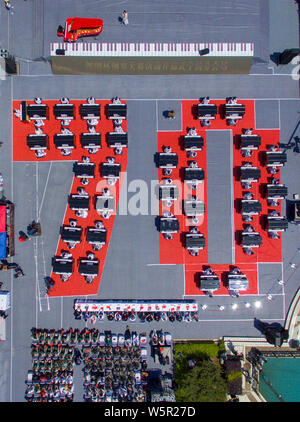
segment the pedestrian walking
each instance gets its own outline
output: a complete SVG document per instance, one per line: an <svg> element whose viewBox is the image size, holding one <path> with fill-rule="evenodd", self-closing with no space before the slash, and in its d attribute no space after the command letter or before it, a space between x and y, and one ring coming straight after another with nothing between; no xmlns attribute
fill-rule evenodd
<svg viewBox="0 0 300 422"><path fill-rule="evenodd" d="M122 22L124 25L128 25L129 21L128 20L128 13L125 9L122 14Z"/></svg>
<svg viewBox="0 0 300 422"><path fill-rule="evenodd" d="M11 13L9 14L14 14L13 7L10 2L9 0L4 0L5 5L6 9Z"/></svg>

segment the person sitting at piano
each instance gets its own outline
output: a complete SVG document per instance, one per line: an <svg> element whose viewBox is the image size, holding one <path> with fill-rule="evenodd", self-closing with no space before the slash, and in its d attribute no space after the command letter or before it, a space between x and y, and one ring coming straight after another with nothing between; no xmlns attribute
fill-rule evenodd
<svg viewBox="0 0 300 422"><path fill-rule="evenodd" d="M36 150L35 151L36 158L41 158L45 156L46 156L46 152L44 150L40 149Z"/></svg>
<svg viewBox="0 0 300 422"><path fill-rule="evenodd" d="M67 259L72 258L72 254L66 251L62 251L61 253L61 257L65 259Z"/></svg>
<svg viewBox="0 0 300 422"><path fill-rule="evenodd" d="M69 104L69 98L65 97L62 97L60 100L61 104Z"/></svg>
<svg viewBox="0 0 300 422"><path fill-rule="evenodd" d="M61 126L64 127L69 126L71 121L71 119L62 119L61 122Z"/></svg>
<svg viewBox="0 0 300 422"><path fill-rule="evenodd" d="M95 222L95 228L100 229L104 229L104 223L103 225L102 221L98 220L96 221Z"/></svg>
<svg viewBox="0 0 300 422"><path fill-rule="evenodd" d="M107 163L113 164L114 162L115 164L115 157L107 157Z"/></svg>
<svg viewBox="0 0 300 422"><path fill-rule="evenodd" d="M210 119L202 119L201 122L201 126L204 127L209 127L211 124Z"/></svg>
<svg viewBox="0 0 300 422"><path fill-rule="evenodd" d="M95 104L95 98L92 96L91 96L87 98L87 103L90 104Z"/></svg>
<svg viewBox="0 0 300 422"><path fill-rule="evenodd" d="M241 273L241 272L239 268L238 267L234 267L230 273L234 275L242 274Z"/></svg>
<svg viewBox="0 0 300 422"><path fill-rule="evenodd" d="M35 127L35 134L38 135L43 135L44 133L42 128L40 127Z"/></svg>
<svg viewBox="0 0 300 422"><path fill-rule="evenodd" d="M112 99L112 103L115 104L121 104L121 101L119 97L115 97Z"/></svg>
<svg viewBox="0 0 300 422"><path fill-rule="evenodd" d="M254 230L254 229L252 225L248 225L245 230L245 231L250 233L255 231Z"/></svg>
<svg viewBox="0 0 300 422"><path fill-rule="evenodd" d="M122 124L122 119L120 118L116 119L114 119L113 122L114 126L118 126Z"/></svg>
<svg viewBox="0 0 300 422"><path fill-rule="evenodd" d="M87 125L90 126L97 126L99 122L100 121L96 118L91 118L93 119L87 119Z"/></svg>
<svg viewBox="0 0 300 422"><path fill-rule="evenodd" d="M207 96L203 98L201 102L201 104L205 105L209 104L210 98Z"/></svg>
<svg viewBox="0 0 300 422"><path fill-rule="evenodd" d="M71 148L65 148L61 149L61 154L64 156L69 156L71 154L72 150Z"/></svg>
<svg viewBox="0 0 300 422"><path fill-rule="evenodd" d="M228 99L227 104L228 104L232 105L237 104L237 97L231 97L229 98Z"/></svg>
<svg viewBox="0 0 300 422"><path fill-rule="evenodd" d="M76 246L76 242L67 242L68 249L74 249Z"/></svg>
<svg viewBox="0 0 300 422"><path fill-rule="evenodd" d="M114 149L114 153L117 155L122 155L123 151L122 147L117 147Z"/></svg>
<svg viewBox="0 0 300 422"><path fill-rule="evenodd" d="M76 216L82 218L86 218L88 215L88 211L84 209L78 209L80 210L76 210L75 213Z"/></svg>
<svg viewBox="0 0 300 422"><path fill-rule="evenodd" d="M69 223L71 227L77 227L77 220L73 219L70 219Z"/></svg>
<svg viewBox="0 0 300 422"><path fill-rule="evenodd" d="M244 132L245 135L252 135L253 128L249 128L251 129L245 129Z"/></svg>
<svg viewBox="0 0 300 422"><path fill-rule="evenodd" d="M272 166L268 168L269 173L273 175L278 173L279 172L279 168L275 166Z"/></svg>
<svg viewBox="0 0 300 422"><path fill-rule="evenodd" d="M237 119L236 119L231 118L227 120L228 125L231 126L236 126L237 124Z"/></svg>
<svg viewBox="0 0 300 422"><path fill-rule="evenodd" d="M191 128L189 128L188 133L189 136L197 136L197 131L195 127Z"/></svg>
<svg viewBox="0 0 300 422"><path fill-rule="evenodd" d="M38 105L42 104L42 98L38 97L34 98L35 105L36 104L40 104Z"/></svg>
<svg viewBox="0 0 300 422"><path fill-rule="evenodd" d="M14 113L17 118L21 118L22 117L22 113L21 109L16 109L15 108Z"/></svg>
<svg viewBox="0 0 300 422"><path fill-rule="evenodd" d="M94 281L93 280L94 277L90 275L89 276L85 276L85 279L86 283L90 284Z"/></svg>
<svg viewBox="0 0 300 422"><path fill-rule="evenodd" d="M41 127L45 125L44 121L41 119L36 119L35 121L34 119L34 124L35 128L37 128Z"/></svg>
<svg viewBox="0 0 300 422"><path fill-rule="evenodd" d="M83 156L82 159L82 163L90 163L90 158L86 156Z"/></svg>
<svg viewBox="0 0 300 422"><path fill-rule="evenodd" d="M192 168L198 168L198 165L196 161L192 161L191 163L190 161L189 167Z"/></svg>
<svg viewBox="0 0 300 422"><path fill-rule="evenodd" d="M88 194L83 187L78 187L78 190L77 188L78 195L80 195L87 196Z"/></svg>
<svg viewBox="0 0 300 422"><path fill-rule="evenodd" d="M243 196L243 199L246 200L252 200L254 196L254 194L250 192L245 192Z"/></svg>
<svg viewBox="0 0 300 422"><path fill-rule="evenodd" d="M72 133L69 129L65 128L61 128L61 133L64 134L72 134Z"/></svg>
<svg viewBox="0 0 300 422"><path fill-rule="evenodd" d="M87 178L81 178L81 184L85 186L87 186L89 183L89 179Z"/></svg>
<svg viewBox="0 0 300 422"><path fill-rule="evenodd" d="M125 133L121 125L117 126L115 126L114 131L116 133Z"/></svg>
<svg viewBox="0 0 300 422"><path fill-rule="evenodd" d="M165 147L163 149L164 154L165 153L171 153L172 152L172 148L169 146Z"/></svg>
<svg viewBox="0 0 300 422"><path fill-rule="evenodd" d="M67 282L68 281L70 276L68 275L70 274L62 273L60 277L62 282Z"/></svg>
<svg viewBox="0 0 300 422"><path fill-rule="evenodd" d="M91 252L88 252L87 255L87 259L92 260L96 259L95 258L95 254Z"/></svg>
<svg viewBox="0 0 300 422"><path fill-rule="evenodd" d="M99 147L91 147L89 148L88 149L88 153L91 154L95 154L99 151Z"/></svg>
<svg viewBox="0 0 300 422"><path fill-rule="evenodd" d="M203 270L203 274L208 275L213 275L213 271L211 267L208 267Z"/></svg>

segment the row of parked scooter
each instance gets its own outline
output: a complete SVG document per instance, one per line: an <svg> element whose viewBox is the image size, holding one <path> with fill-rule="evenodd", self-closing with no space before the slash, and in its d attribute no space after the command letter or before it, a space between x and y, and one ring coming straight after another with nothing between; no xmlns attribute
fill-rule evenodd
<svg viewBox="0 0 300 422"><path fill-rule="evenodd" d="M28 372L26 383L25 399L29 402L62 402L73 401L74 388L73 381L73 370L64 370L52 371L48 370L42 371L32 370Z"/></svg>
<svg viewBox="0 0 300 422"><path fill-rule="evenodd" d="M96 329L84 329L54 330L33 328L31 352L32 356L32 369L28 371L27 386L24 398L29 401L71 401L73 397L73 369L75 364L80 365L83 361L84 383L85 392L84 399L88 401L145 401L144 381L147 376L147 362L146 334L133 332L127 328L124 334L112 334L110 330L103 333Z"/></svg>
<svg viewBox="0 0 300 422"><path fill-rule="evenodd" d="M109 331L104 332L100 343L100 336L98 344L86 345L82 345L82 352L84 364L84 397L85 401L101 402L144 402L147 398L146 388L147 382L147 361L146 337L145 333L140 334L130 331L128 327L124 334L113 334Z"/></svg>

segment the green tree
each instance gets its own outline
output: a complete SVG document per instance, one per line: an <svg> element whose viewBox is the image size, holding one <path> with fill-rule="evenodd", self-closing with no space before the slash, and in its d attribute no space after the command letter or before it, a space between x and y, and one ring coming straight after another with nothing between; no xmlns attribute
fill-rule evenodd
<svg viewBox="0 0 300 422"><path fill-rule="evenodd" d="M226 401L227 388L226 381L221 375L219 367L204 359L200 365L188 370L185 377L181 377L180 382L176 391L176 401L181 402L222 402Z"/></svg>

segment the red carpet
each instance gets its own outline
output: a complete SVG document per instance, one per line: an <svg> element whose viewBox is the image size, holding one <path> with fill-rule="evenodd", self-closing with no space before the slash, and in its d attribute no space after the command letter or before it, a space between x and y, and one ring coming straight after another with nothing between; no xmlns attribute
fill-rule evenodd
<svg viewBox="0 0 300 422"><path fill-rule="evenodd" d="M187 133L188 128L195 127L206 143L206 130L232 130L234 143L233 152L233 170L234 202L235 206L234 219L235 241L235 263L248 278L249 282L249 290L240 294L258 294L257 262L282 262L281 247L281 239L277 240L270 239L265 228L265 222L269 207L263 193L263 188L270 178L267 172L267 168L263 165L264 152L269 144L278 144L280 137L279 130L255 130L255 109L253 100L239 100L238 102L244 104L246 109L243 119L239 121L235 127L227 126L226 120L222 118L222 111L226 101L217 101L212 99L211 103L218 105L218 113L208 129L202 129L199 120L195 118L197 111L197 100L182 100L182 131L166 132L158 132L158 151L161 152L163 146L170 146L179 156L178 168L173 170L172 179L177 181L183 167L187 166L186 153L182 150L179 138ZM185 216L177 214L180 224L180 232L174 236L173 240L166 240L160 234L160 264L183 264L185 268L185 295L203 295L199 288L198 280L202 269L202 264L208 265L207 213L206 212L202 223L198 230L203 233L206 239L206 246L204 250L199 252L199 256L194 257L189 254L184 247L184 233L188 231L188 227L185 223ZM240 245L240 233L243 229L244 225L239 209L239 202L243 195L243 191L239 179L239 168L243 161L249 161L261 169L261 178L259 182L254 184L252 191L257 199L262 203L262 212L260 216L254 217L253 226L262 235L263 243L261 247L256 249L254 255L248 256L244 254ZM243 158L239 147L238 136L246 128L253 128L255 133L261 135L262 143L258 151L254 151L252 158ZM224 284L230 265L212 265L213 270L221 277L221 289L214 294L229 294ZM203 168L206 175L206 144L196 159L198 166ZM205 207L207 210L207 197L206 180L204 180L202 196L205 202ZM158 169L160 181L162 178L162 170ZM162 212L162 204L160 204L160 216ZM280 211L280 206L276 209ZM171 212L176 213L171 208Z"/></svg>
<svg viewBox="0 0 300 422"><path fill-rule="evenodd" d="M75 141L76 147L72 152L71 156L63 157L59 151L55 147L53 140L53 135L60 132L60 122L56 120L52 111L53 105L59 101L43 101L49 105L49 120L45 120L45 125L42 130L49 135L49 150L46 157L37 160L35 156L34 152L30 151L26 144L26 136L30 133L34 133L34 128L33 123L24 123L14 116L13 121L13 157L14 161L45 161L82 160L82 156L90 156L90 160L95 163L95 176L85 188L91 198L91 204L96 193L100 193L104 187L108 186L110 190L116 197L116 210L123 178L122 173L126 171L127 161L127 148L123 149L123 153L120 157L114 155L113 149L108 147L105 141L105 137L106 133L113 131L113 124L112 120L107 119L104 112L106 104L111 102L107 100L95 101L101 105L101 119L97 128L102 135L102 147L97 154L89 155L86 150L81 148L79 135L83 132L87 132L87 126L85 121L80 118L79 111L79 105L86 101L72 100L69 102L75 105L75 118L70 125L69 129L75 134ZM69 296L92 295L97 294L99 287L114 222L115 216L111 216L108 220L103 220L99 215L93 206L92 206L86 219L79 218L75 216L75 212L70 209L67 204L68 199L66 196L66 209L64 220L60 225L69 225L69 219L74 218L78 220L78 225L83 228L82 242L75 247L71 252L74 260L74 273L67 282L61 282L60 276L53 273L50 275L55 281L55 285L49 294L51 296ZM92 284L87 284L82 276L78 273L78 258L82 258L86 257L86 253L91 250L90 246L85 242L85 229L94 225L95 220L100 219L103 221L104 225L107 230L107 243L98 252L94 252L96 258L100 260L99 271L99 276L95 278ZM99 171L99 163L106 161L107 156L115 156L116 162L121 163L121 178L114 187L110 186L106 185L106 179L101 178ZM68 250L66 244L60 238L58 244L56 255L60 255L62 250ZM77 193L77 187L81 186L80 179L74 178L72 187L70 193ZM16 101L12 104L14 109L19 107L20 101ZM125 132L127 131L127 123L125 119L122 125ZM112 192L115 187L116 192Z"/></svg>

